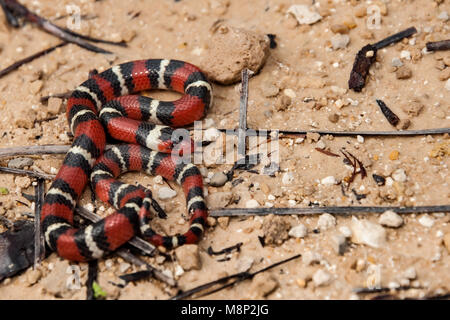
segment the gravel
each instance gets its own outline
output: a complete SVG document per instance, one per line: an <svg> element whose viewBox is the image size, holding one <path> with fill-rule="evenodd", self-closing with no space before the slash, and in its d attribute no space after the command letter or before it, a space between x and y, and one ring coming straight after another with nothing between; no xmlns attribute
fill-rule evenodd
<svg viewBox="0 0 450 320"><path fill-rule="evenodd" d="M158 190L158 198L162 200L170 199L175 197L177 194L178 193L174 190L168 187L163 187Z"/></svg>
<svg viewBox="0 0 450 320"><path fill-rule="evenodd" d="M381 225L389 227L396 228L400 227L403 223L403 218L392 210L387 210L389 211L385 211L382 215L381 214L378 221Z"/></svg>
<svg viewBox="0 0 450 320"><path fill-rule="evenodd" d="M216 172L212 177L209 183L211 186L216 187L220 187L224 185L228 180L228 177L222 172Z"/></svg>
<svg viewBox="0 0 450 320"><path fill-rule="evenodd" d="M304 238L307 234L307 227L303 224L299 224L299 225L292 227L289 232L289 236L296 238Z"/></svg>
<svg viewBox="0 0 450 320"><path fill-rule="evenodd" d="M379 248L385 245L386 241L386 232L384 228L378 224L376 224L366 220L358 220L355 216L352 219L351 227L353 235L351 240L355 243L360 244L364 244L375 248Z"/></svg>

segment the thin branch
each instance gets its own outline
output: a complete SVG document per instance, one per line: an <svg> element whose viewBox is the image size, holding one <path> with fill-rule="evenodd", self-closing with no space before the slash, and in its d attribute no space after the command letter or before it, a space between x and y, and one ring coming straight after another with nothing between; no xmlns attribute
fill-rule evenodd
<svg viewBox="0 0 450 320"><path fill-rule="evenodd" d="M247 144L246 142L247 138L246 134L247 128L247 117L248 95L248 89L249 71L246 67L242 71L242 80L240 97L239 116L238 142L238 158L239 156L238 162L242 162L242 158L245 158Z"/></svg>
<svg viewBox="0 0 450 320"><path fill-rule="evenodd" d="M35 229L34 238L34 269L36 269L42 260L45 256L45 245L41 225L41 213L42 207L44 200L45 188L45 184L44 179L38 178L37 185L35 189L35 199L36 199L35 203L34 224Z"/></svg>
<svg viewBox="0 0 450 320"><path fill-rule="evenodd" d="M176 281L172 278L163 273L162 271L154 267L147 263L143 260L137 257L125 249L123 248L122 248L114 252L116 254L125 260L139 267L143 267L142 266L146 267L149 271L152 271L153 275L159 280L163 282L172 287L176 287L177 285Z"/></svg>
<svg viewBox="0 0 450 320"><path fill-rule="evenodd" d="M411 27L388 37L372 45L376 47L377 51L378 50L388 46L391 44L399 42L405 38L409 37L414 34L418 32L417 31L415 27Z"/></svg>
<svg viewBox="0 0 450 320"><path fill-rule="evenodd" d="M50 53L56 49L64 46L68 44L68 42L63 42L49 48L45 49L25 58L13 63L11 65L0 71L0 79L4 76L17 69L23 65L36 59L40 57Z"/></svg>
<svg viewBox="0 0 450 320"><path fill-rule="evenodd" d="M51 180L55 178L55 175L51 174L40 173L35 171L26 170L13 168L1 167L0 168L0 172L2 172L16 174L31 176L31 177L49 180Z"/></svg>
<svg viewBox="0 0 450 320"><path fill-rule="evenodd" d="M450 212L450 205L439 205L435 206L425 206L407 207L385 206L341 206L319 207L297 208L233 208L210 210L210 216L214 217L229 216L240 216L263 215L273 214L278 215L313 215L327 213L341 215L350 215L370 213L382 213L388 210L392 210L399 214L423 213Z"/></svg>
<svg viewBox="0 0 450 320"><path fill-rule="evenodd" d="M290 130L258 129L247 130L247 136L270 136L271 132L277 132L281 135L304 135L308 133L317 133L321 135L344 136L355 136L359 135L369 137L393 137L412 136L427 135L450 134L450 128L434 128L432 129L398 131L337 131L315 130L294 131ZM8 157L22 155L62 154L67 153L71 146L69 145L43 145L41 146L20 146L16 147L0 148L0 157ZM238 134L234 130L219 128L218 130L230 135L234 135ZM112 146L107 144L106 148L110 148Z"/></svg>
<svg viewBox="0 0 450 320"><path fill-rule="evenodd" d="M450 50L450 39L448 39L446 40L434 42L430 42L426 43L426 47L428 51L435 51L446 50Z"/></svg>
<svg viewBox="0 0 450 320"><path fill-rule="evenodd" d="M256 275L271 269L295 259L299 258L302 254L298 254L291 257L281 261L277 262L257 271L252 273L246 272L242 272L238 273L218 279L214 281L204 284L189 290L181 293L171 298L171 300L180 300L186 298L195 294L211 287L217 284L225 283L231 279L237 279L232 282L202 294L196 297L197 298L212 294L219 291L232 286L244 280L251 279Z"/></svg>
<svg viewBox="0 0 450 320"><path fill-rule="evenodd" d="M23 18L28 22L33 23L46 32L51 34L67 42L73 43L92 52L110 54L111 52L88 43L87 41L107 43L112 45L127 46L122 42L115 42L92 38L79 34L67 29L59 27L48 20L32 12L15 0L2 0L2 7L5 12L7 12L7 19L8 23L12 23L13 26L18 27L17 18ZM15 17L11 20L11 15Z"/></svg>

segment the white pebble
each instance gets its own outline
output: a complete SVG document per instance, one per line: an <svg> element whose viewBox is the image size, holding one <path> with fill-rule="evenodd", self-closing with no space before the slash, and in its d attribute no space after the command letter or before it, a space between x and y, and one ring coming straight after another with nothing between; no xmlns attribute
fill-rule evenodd
<svg viewBox="0 0 450 320"><path fill-rule="evenodd" d="M388 210L383 213L380 217L378 221L380 224L386 226L395 228L399 227L403 224L403 220L402 217L393 211L392 210Z"/></svg>
<svg viewBox="0 0 450 320"><path fill-rule="evenodd" d="M326 177L321 180L321 184L324 185L333 185L337 184L337 182L334 176L329 176L327 177Z"/></svg>
<svg viewBox="0 0 450 320"><path fill-rule="evenodd" d="M296 93L294 92L295 91L289 88L288 88L284 90L283 89L283 93L287 96L293 99L296 98Z"/></svg>
<svg viewBox="0 0 450 320"><path fill-rule="evenodd" d="M443 11L438 15L438 19L443 20L445 23L448 19L449 21L449 16L447 12L448 11Z"/></svg>
<svg viewBox="0 0 450 320"><path fill-rule="evenodd" d="M346 237L346 238L350 238L352 235L351 229L349 227L345 226L341 226L339 229L340 233Z"/></svg>
<svg viewBox="0 0 450 320"><path fill-rule="evenodd" d="M176 265L175 267L175 271L174 273L176 277L179 277L184 274L185 271L184 270L180 265Z"/></svg>
<svg viewBox="0 0 450 320"><path fill-rule="evenodd" d="M418 220L421 225L425 227L430 228L434 225L434 219L429 216L430 215L424 215Z"/></svg>
<svg viewBox="0 0 450 320"><path fill-rule="evenodd" d="M294 176L292 172L286 172L282 177L282 182L284 185L288 185L292 183L294 180Z"/></svg>
<svg viewBox="0 0 450 320"><path fill-rule="evenodd" d="M408 268L404 273L403 276L408 279L411 280L415 279L417 276L417 275L416 271L414 267L412 267Z"/></svg>
<svg viewBox="0 0 450 320"><path fill-rule="evenodd" d="M204 137L203 137L205 141L215 141L221 136L221 132L218 129L214 128L210 128L204 131Z"/></svg>
<svg viewBox="0 0 450 320"><path fill-rule="evenodd" d="M315 272L312 278L313 281L316 287L328 285L331 281L332 280L331 276L328 272L321 269L319 269L319 270Z"/></svg>
<svg viewBox="0 0 450 320"><path fill-rule="evenodd" d="M411 55L410 51L404 50L402 50L400 54L400 57L403 59L409 60L411 59Z"/></svg>
<svg viewBox="0 0 450 320"><path fill-rule="evenodd" d="M267 197L268 200L273 201L277 198L273 195L271 194L270 193Z"/></svg>
<svg viewBox="0 0 450 320"><path fill-rule="evenodd" d="M317 227L321 230L326 230L336 225L336 218L330 214L326 213L325 213L321 215L320 216L318 220Z"/></svg>
<svg viewBox="0 0 450 320"><path fill-rule="evenodd" d="M397 169L392 173L392 177L395 181L400 182L405 182L407 178L406 175L405 170L403 169Z"/></svg>
<svg viewBox="0 0 450 320"><path fill-rule="evenodd" d="M154 183L161 184L163 184L163 180L162 176L158 175L153 178Z"/></svg>
<svg viewBox="0 0 450 320"><path fill-rule="evenodd" d="M291 6L290 6L287 12L293 14L300 24L312 24L322 19L322 16L318 13L317 13L313 7L310 7L306 5L293 5Z"/></svg>
<svg viewBox="0 0 450 320"><path fill-rule="evenodd" d="M343 49L346 48L350 40L350 38L348 35L344 34L345 35L340 34L336 34L330 39L331 41L333 50Z"/></svg>
<svg viewBox="0 0 450 320"><path fill-rule="evenodd" d="M215 122L214 121L213 119L209 118L205 118L203 123L204 129L207 129L213 127Z"/></svg>
<svg viewBox="0 0 450 320"><path fill-rule="evenodd" d="M368 245L375 248L380 248L385 244L386 240L386 232L384 228L378 224L376 224L366 220L359 220L355 217L352 217L352 222L351 227L353 236L352 237L352 241L355 243Z"/></svg>
<svg viewBox="0 0 450 320"><path fill-rule="evenodd" d="M169 199L170 199L176 196L177 194L178 193L174 190L168 187L163 187L158 190L158 198L162 200Z"/></svg>
<svg viewBox="0 0 450 320"><path fill-rule="evenodd" d="M450 79L448 79L445 84L445 89L449 91L450 91Z"/></svg>
<svg viewBox="0 0 450 320"><path fill-rule="evenodd" d="M126 272L131 266L129 263L128 263L125 262L121 263L119 267L119 271L122 273Z"/></svg>
<svg viewBox="0 0 450 320"><path fill-rule="evenodd" d="M307 234L307 229L305 225L301 224L291 228L288 234L289 234L289 236L296 238L302 238L306 236Z"/></svg>
<svg viewBox="0 0 450 320"><path fill-rule="evenodd" d="M291 199L289 200L288 201L288 205L291 206L291 207L296 205L297 204L295 200Z"/></svg>
<svg viewBox="0 0 450 320"><path fill-rule="evenodd" d="M259 207L259 204L257 200L253 199L249 200L246 203L246 208L255 208Z"/></svg>
<svg viewBox="0 0 450 320"><path fill-rule="evenodd" d="M364 144L364 137L360 135L357 135L357 141L362 144L363 142Z"/></svg>
<svg viewBox="0 0 450 320"><path fill-rule="evenodd" d="M391 64L394 67L399 67L403 66L403 62L398 58L396 58L396 57L392 59Z"/></svg>

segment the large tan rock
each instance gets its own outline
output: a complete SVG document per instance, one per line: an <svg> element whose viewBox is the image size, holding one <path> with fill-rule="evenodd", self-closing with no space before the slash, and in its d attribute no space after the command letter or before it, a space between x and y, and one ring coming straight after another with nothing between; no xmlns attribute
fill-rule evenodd
<svg viewBox="0 0 450 320"><path fill-rule="evenodd" d="M237 82L241 79L241 72L245 67L254 72L258 72L264 64L269 53L269 39L266 35L243 29L222 24L217 29L211 39L207 53L201 64L202 69L208 76L208 78L221 84L231 84Z"/></svg>

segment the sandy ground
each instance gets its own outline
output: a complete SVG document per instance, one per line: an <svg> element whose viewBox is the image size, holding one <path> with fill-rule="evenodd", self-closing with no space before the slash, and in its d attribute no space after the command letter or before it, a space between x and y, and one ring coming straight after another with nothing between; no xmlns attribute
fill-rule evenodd
<svg viewBox="0 0 450 320"><path fill-rule="evenodd" d="M66 22L66 4L77 4L84 16L79 32L111 40L128 40L128 49L103 45L116 53L113 57L92 53L71 44L29 64L0 80L0 147L51 144L70 144L64 108L54 110L38 101L41 96L71 90L86 79L90 69L105 70L109 65L137 59L156 58L178 59L202 66L208 57L208 47L211 37L210 27L220 18L228 24L263 34L276 34L277 47L271 50L265 66L250 81L248 127L296 130L395 130L386 120L374 101L381 98L402 120L411 120L410 129L449 128L450 92L445 87L444 72L448 72L449 52L426 54L422 51L426 42L449 38L449 24L442 19L441 12L450 10L449 1L383 1L378 3L382 10L380 29L369 30L366 25L367 17L356 16L374 1L316 1L316 8L324 17L313 25L299 25L287 11L292 4L312 4L303 0L228 1L224 0L174 1L42 1L21 1L31 9L61 25ZM450 237L449 215L436 213L425 215L406 215L402 226L395 228L383 227L385 236L378 248L358 243L353 236L343 256L336 253L335 236L354 228L351 216L319 221L319 216L289 216L275 223L289 227L303 224L309 232L302 238L289 237L281 244L261 246L258 236L264 236L264 220L269 224L271 218L258 217L222 219L208 230L199 245L201 269L181 272L177 262L164 261L157 257L144 259L175 274L180 288L185 290L237 271L249 261L253 262L250 270L254 271L297 253L318 258L295 260L229 289L207 296L212 299L347 299L366 298L353 293L353 288L376 284L387 286L410 285L423 288L398 292L399 297L420 297L426 294L444 293L450 291L450 256L443 239ZM274 177L238 171L234 178L243 178L243 182L234 187L229 183L222 187L207 186L208 193L231 192L234 201L226 207L244 207L254 198L259 206L304 207L312 203L322 205L406 206L443 205L449 203L449 135L378 138L335 137L281 138L280 143L280 172ZM51 284L56 275L64 274L69 264L53 254L44 261L39 276L29 271L0 283L0 299L85 299L86 263L72 263L81 269L81 289L66 289L64 278L57 284ZM122 259L112 256L99 262L100 284L112 299L166 299L177 292L156 280L143 280L120 289L107 282L118 282L118 275L139 270L133 266L127 268ZM29 25L17 30L7 27L2 13L0 24L0 59L2 69L18 59L55 44L59 41ZM419 31L414 37L379 51L366 87L361 93L346 90L348 78L357 51L367 43L373 42L414 25ZM215 121L213 127L235 129L238 124L239 93L237 86L214 84L214 104L206 117ZM19 192L33 193L33 186L9 174L0 174L0 186L10 190L9 195L0 195L1 214L10 219L26 219L21 213L32 211L17 200L30 204ZM316 151L317 146L336 153L344 147L362 161L369 175L363 180L359 174L343 196L340 184L323 184L322 179L331 176L340 181L351 175L352 169L337 158ZM160 202L170 214L168 221L157 221L159 229L169 233L182 232L187 226L179 217L186 210L180 187L170 184L179 193L175 198ZM332 26L336 24L350 25L348 47L338 50L331 49ZM54 174L61 164L63 156L35 156L34 168ZM240 253L231 253L228 261L219 262L220 256L209 256L206 251L210 245L215 251L238 243L243 242ZM156 190L164 186L142 173L124 175L124 181L138 182ZM403 56L402 63L413 72L409 79L398 79L391 60ZM174 100L179 94L153 91L149 96ZM290 95L292 103L282 111L277 106L282 95ZM388 178L387 186L379 187L371 177L374 173ZM213 165L205 168L210 174L229 169L232 165ZM368 214L357 219L367 220L379 227L379 214ZM97 214L106 214L105 204L96 201ZM90 204L90 194L87 190L80 204ZM351 189L367 197L358 201ZM1 159L3 166L9 159Z"/></svg>

